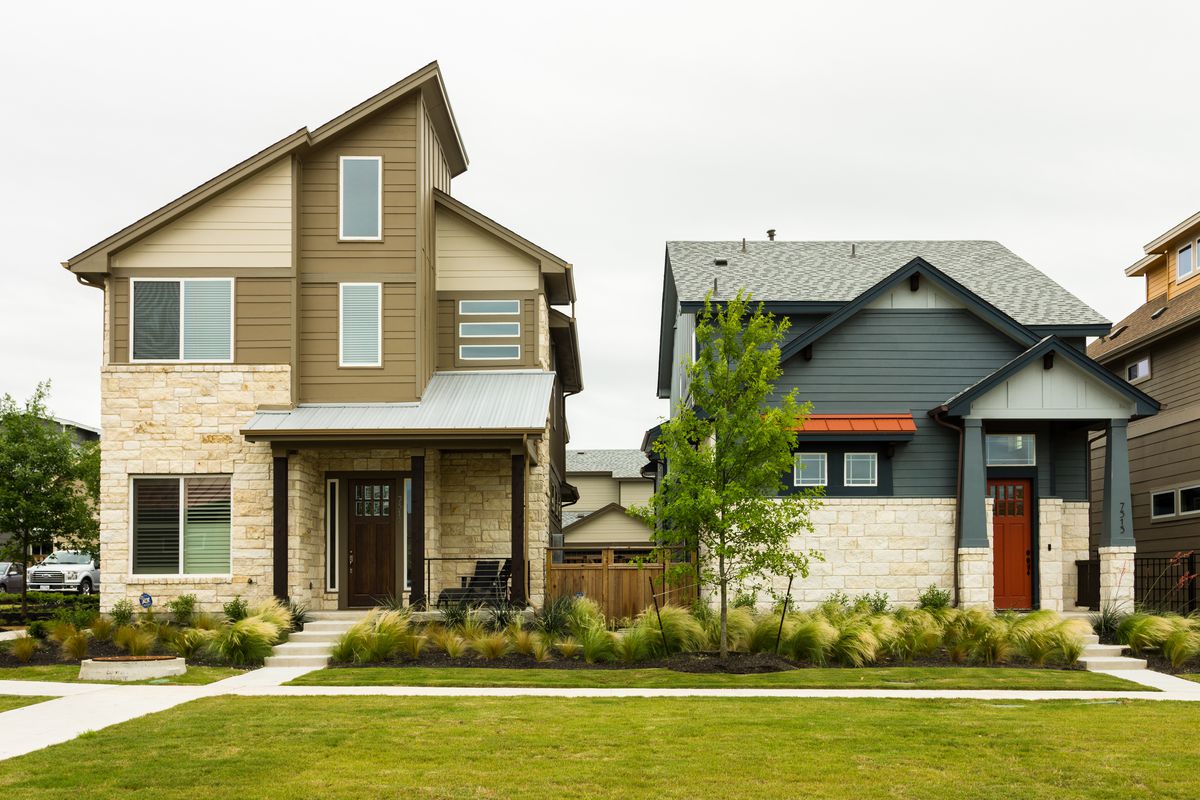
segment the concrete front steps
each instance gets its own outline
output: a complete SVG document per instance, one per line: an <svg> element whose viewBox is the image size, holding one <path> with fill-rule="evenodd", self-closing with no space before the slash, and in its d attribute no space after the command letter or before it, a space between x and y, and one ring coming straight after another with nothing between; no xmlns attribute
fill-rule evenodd
<svg viewBox="0 0 1200 800"><path fill-rule="evenodd" d="M309 621L302 631L292 633L287 641L275 647L272 656L265 658L264 667L305 667L322 668L327 666L333 646L340 637L351 627L366 616L366 611L342 611L311 612Z"/></svg>
<svg viewBox="0 0 1200 800"><path fill-rule="evenodd" d="M1099 645L1099 637L1093 634L1086 637L1084 651L1078 663L1090 671L1111 671L1144 670L1147 666L1147 660L1129 657L1123 655L1126 648L1120 645Z"/></svg>

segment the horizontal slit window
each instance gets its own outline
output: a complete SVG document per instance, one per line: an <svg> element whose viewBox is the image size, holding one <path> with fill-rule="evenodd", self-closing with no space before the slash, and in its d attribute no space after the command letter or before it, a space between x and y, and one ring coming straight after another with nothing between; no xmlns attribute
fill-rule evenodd
<svg viewBox="0 0 1200 800"><path fill-rule="evenodd" d="M474 322L472 323L459 323L459 336L463 338L497 338L520 337L520 322Z"/></svg>
<svg viewBox="0 0 1200 800"><path fill-rule="evenodd" d="M520 300L460 300L459 305L459 314L464 315L515 315L520 313Z"/></svg>
<svg viewBox="0 0 1200 800"><path fill-rule="evenodd" d="M464 345L459 347L459 357L463 360L518 360L521 355L521 347L517 345Z"/></svg>

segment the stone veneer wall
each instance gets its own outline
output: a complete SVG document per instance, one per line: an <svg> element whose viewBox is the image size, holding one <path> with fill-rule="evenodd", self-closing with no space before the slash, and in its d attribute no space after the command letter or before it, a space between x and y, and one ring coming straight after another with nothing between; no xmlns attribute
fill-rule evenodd
<svg viewBox="0 0 1200 800"><path fill-rule="evenodd" d="M1089 559L1090 511L1090 503L1086 501L1062 502L1062 530L1063 610L1072 610L1076 608L1078 595L1078 573L1076 561Z"/></svg>
<svg viewBox="0 0 1200 800"><path fill-rule="evenodd" d="M101 370L101 421L104 433L101 445L100 539L102 564L101 603L106 611L120 598L136 599L143 591L152 595L159 607L175 596L192 593L204 610L217 610L224 601L238 594L254 602L272 596L271 448L269 444L244 442L239 430L261 404L287 404L290 394L289 366L211 365L108 365ZM131 575L130 479L135 476L179 477L191 475L230 475L232 492L232 574L220 577Z"/></svg>
<svg viewBox="0 0 1200 800"><path fill-rule="evenodd" d="M1135 606L1134 575L1134 563L1136 548L1132 546L1099 547L1100 573L1100 608L1112 607L1127 612L1133 611Z"/></svg>
<svg viewBox="0 0 1200 800"><path fill-rule="evenodd" d="M990 609L994 607L994 563L993 548L994 544L993 511L994 501L988 497L985 501L985 516L988 547L965 547L957 549L959 580L957 599L959 607L980 607Z"/></svg>
<svg viewBox="0 0 1200 800"><path fill-rule="evenodd" d="M530 467L526 483L526 535L529 571L529 600L533 606L540 607L544 600L546 572L546 550L550 545L550 493L549 486L550 474L549 431L536 445L538 464Z"/></svg>

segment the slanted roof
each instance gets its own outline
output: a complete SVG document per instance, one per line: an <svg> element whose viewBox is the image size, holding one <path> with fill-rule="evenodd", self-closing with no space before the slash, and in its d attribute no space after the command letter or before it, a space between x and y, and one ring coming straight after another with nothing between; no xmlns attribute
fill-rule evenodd
<svg viewBox="0 0 1200 800"><path fill-rule="evenodd" d="M919 256L973 293L1025 326L1107 326L1109 321L1062 286L996 241L747 241L743 252L741 241L674 241L666 243L668 259L679 302L702 302L717 280L717 298L729 299L742 287L763 302L844 303L852 300ZM720 267L713 262L720 258L728 262Z"/></svg>
<svg viewBox="0 0 1200 800"><path fill-rule="evenodd" d="M578 517L567 524L565 518L562 532L567 539L566 544L590 545L641 543L650 539L653 530L643 522L630 516L624 506L614 502ZM599 539L581 542L570 542L569 538L582 532L601 520L613 517L619 520L616 531L610 528L607 532L601 531Z"/></svg>
<svg viewBox="0 0 1200 800"><path fill-rule="evenodd" d="M577 326L575 318L552 308L549 315L549 332L555 346L555 350L558 360L554 366L561 379L563 391L569 393L577 393L583 390L583 382Z"/></svg>
<svg viewBox="0 0 1200 800"><path fill-rule="evenodd" d="M812 414L806 417L797 431L799 440L840 438L898 441L912 438L917 429L911 414L901 413L897 414Z"/></svg>
<svg viewBox="0 0 1200 800"><path fill-rule="evenodd" d="M1114 326L1110 334L1095 341L1087 348L1088 355L1102 363L1108 363L1133 350L1169 335L1192 327L1200 323L1200 291L1184 291L1171 298L1164 293L1144 304Z"/></svg>
<svg viewBox="0 0 1200 800"><path fill-rule="evenodd" d="M242 434L252 441L336 434L364 437L387 435L464 434L489 433L512 434L540 434L545 430L555 378L555 373L536 370L438 372L433 375L420 402L406 403L305 404L290 410L260 410L243 427Z"/></svg>
<svg viewBox="0 0 1200 800"><path fill-rule="evenodd" d="M420 90L425 101L453 177L466 171L468 160L454 116L447 97L439 66L435 61L310 132L306 126L302 128L64 262L64 267L79 275L101 275L108 272L108 256L157 230L223 191L258 173L278 160L322 143L367 119L409 93Z"/></svg>
<svg viewBox="0 0 1200 800"><path fill-rule="evenodd" d="M1009 378L1036 361L1047 357L1060 358L1083 370L1085 374L1132 403L1135 409L1135 416L1149 416L1158 413L1160 404L1148 395L1115 375L1074 347L1053 336L1048 336L987 376L949 399L929 413L945 413L955 417L969 414L973 402Z"/></svg>
<svg viewBox="0 0 1200 800"><path fill-rule="evenodd" d="M639 449L610 449L576 450L568 449L566 453L566 473L594 473L611 474L613 478L620 479L642 478L641 470L647 463L646 455Z"/></svg>

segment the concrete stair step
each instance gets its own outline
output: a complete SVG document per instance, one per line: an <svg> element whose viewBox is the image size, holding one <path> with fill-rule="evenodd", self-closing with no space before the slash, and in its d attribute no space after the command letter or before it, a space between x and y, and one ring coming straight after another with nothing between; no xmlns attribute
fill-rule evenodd
<svg viewBox="0 0 1200 800"><path fill-rule="evenodd" d="M331 644L340 638L344 631L311 631L307 629L303 631L291 633L288 640L290 642L319 643L324 643L326 642Z"/></svg>
<svg viewBox="0 0 1200 800"><path fill-rule="evenodd" d="M366 610L355 609L351 610L338 610L316 611L309 613L309 619L313 621L357 621L366 617L369 612Z"/></svg>
<svg viewBox="0 0 1200 800"><path fill-rule="evenodd" d="M1143 670L1147 667L1147 660L1138 658L1102 656L1098 657L1084 656L1079 659L1079 664L1089 671L1110 671Z"/></svg>
<svg viewBox="0 0 1200 800"><path fill-rule="evenodd" d="M1082 639L1085 646L1099 645L1099 636L1095 634L1091 634L1089 635L1085 635Z"/></svg>
<svg viewBox="0 0 1200 800"><path fill-rule="evenodd" d="M275 647L273 651L274 655L328 655L332 649L332 643L320 642L311 643L307 642L296 642L288 641Z"/></svg>
<svg viewBox="0 0 1200 800"><path fill-rule="evenodd" d="M309 667L322 668L328 665L329 655L271 655L264 660L264 667Z"/></svg>
<svg viewBox="0 0 1200 800"><path fill-rule="evenodd" d="M1083 657L1118 657L1123 655L1126 648L1120 645L1111 645L1089 644L1084 647Z"/></svg>
<svg viewBox="0 0 1200 800"><path fill-rule="evenodd" d="M327 632L340 634L348 630L356 624L356 621L316 621L306 623L302 632Z"/></svg>

